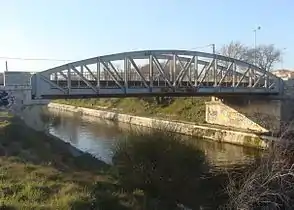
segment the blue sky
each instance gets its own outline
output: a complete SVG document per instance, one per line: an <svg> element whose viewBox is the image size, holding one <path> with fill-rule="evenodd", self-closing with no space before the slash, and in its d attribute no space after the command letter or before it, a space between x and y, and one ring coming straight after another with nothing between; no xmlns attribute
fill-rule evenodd
<svg viewBox="0 0 294 210"><path fill-rule="evenodd" d="M234 40L253 46L254 42L254 28L261 25L261 29L257 34L257 44L274 44L279 48L285 48L284 68L294 68L294 0L213 0L209 1L191 0L65 0L9 0L1 1L0 24L0 57L48 58L76 60L117 52L145 49L193 49L201 51L211 51L210 47L202 48L197 47L215 43L217 48ZM52 62L8 60L9 70L40 71L63 63L65 62ZM5 59L0 59L0 72L5 69ZM281 63L276 66L281 68Z"/></svg>

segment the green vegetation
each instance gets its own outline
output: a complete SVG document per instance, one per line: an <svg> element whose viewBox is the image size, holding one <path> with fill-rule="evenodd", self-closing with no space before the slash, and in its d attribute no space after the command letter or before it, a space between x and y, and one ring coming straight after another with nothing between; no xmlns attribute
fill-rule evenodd
<svg viewBox="0 0 294 210"><path fill-rule="evenodd" d="M209 99L204 97L197 98L193 98L176 98L172 99L160 98L120 98L98 99L88 99L66 100L57 100L54 102L70 105L90 108L95 109L99 109L103 108L111 110L114 110L118 112L142 116L161 118L172 120L188 121L193 122L199 123L203 123L205 119L205 102Z"/></svg>
<svg viewBox="0 0 294 210"><path fill-rule="evenodd" d="M126 193L123 189L110 174L109 166L89 155L83 153L78 156L73 155L69 146L61 141L30 129L17 119L1 113L0 134L0 209L98 209L135 209L140 205L136 203L135 197L132 193Z"/></svg>
<svg viewBox="0 0 294 210"><path fill-rule="evenodd" d="M0 142L0 209L115 209L147 209L178 209L177 205L182 203L195 209L204 206L214 209L225 202L227 198L223 191L223 185L226 179L226 175L219 172L212 172L203 152L193 146L192 142L181 140L175 134L160 131L132 132L118 143L114 152L113 165L107 165L87 154L74 155L70 146L62 141L48 136L41 132L37 132L25 126L20 120L1 113Z"/></svg>
<svg viewBox="0 0 294 210"><path fill-rule="evenodd" d="M127 210L180 209L176 206L182 204L193 209L217 209L226 205L231 209L253 209L260 206L270 206L276 204L285 207L293 206L293 193L290 189L293 182L293 147L274 149L273 152L248 167L227 168L225 172L220 169L211 167L205 157L204 152L196 148L192 141L186 141L179 138L176 134L160 130L132 131L118 142L114 151L113 165L108 165L94 158L88 154L72 152L74 149L62 141L26 127L21 121L4 113L0 113L0 209L107 209ZM244 171L248 172L244 176Z"/></svg>

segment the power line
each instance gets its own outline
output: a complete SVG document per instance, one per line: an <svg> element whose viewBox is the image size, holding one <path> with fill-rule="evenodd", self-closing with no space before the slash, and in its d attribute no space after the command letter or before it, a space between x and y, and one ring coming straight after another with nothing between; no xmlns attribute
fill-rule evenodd
<svg viewBox="0 0 294 210"><path fill-rule="evenodd" d="M190 50L197 49L205 48L213 46L213 44L209 44L201 46L191 48Z"/></svg>
<svg viewBox="0 0 294 210"><path fill-rule="evenodd" d="M35 61L54 61L67 62L71 62L74 60L62 59L58 59L42 58L29 58L13 57L4 57L0 56L0 59L5 60L3 59L8 60L20 60Z"/></svg>

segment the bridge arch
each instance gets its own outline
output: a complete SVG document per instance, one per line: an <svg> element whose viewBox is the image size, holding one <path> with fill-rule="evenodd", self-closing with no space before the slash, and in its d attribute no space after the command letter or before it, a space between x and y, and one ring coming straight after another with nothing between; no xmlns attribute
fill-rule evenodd
<svg viewBox="0 0 294 210"><path fill-rule="evenodd" d="M160 94L194 95L205 94L209 95L222 94L280 94L282 90L283 81L271 73L251 64L235 59L216 54L196 51L178 50L146 50L142 51L134 51L100 56L70 63L53 68L34 74L31 79L33 95L38 98L94 97L113 96L149 95ZM117 67L114 62L121 62Z"/></svg>

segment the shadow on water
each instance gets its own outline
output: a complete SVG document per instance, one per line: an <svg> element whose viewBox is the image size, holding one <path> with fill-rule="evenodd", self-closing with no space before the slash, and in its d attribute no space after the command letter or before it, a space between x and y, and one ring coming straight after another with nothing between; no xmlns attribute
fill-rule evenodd
<svg viewBox="0 0 294 210"><path fill-rule="evenodd" d="M177 136L169 132L151 131L149 132L134 132L129 134L125 139L118 142L116 146L115 153L113 157L113 163L116 170L118 180L125 185L128 190L142 189L153 202L148 203L153 207L157 205L157 209L176 209L178 204L182 204L193 209L216 209L226 203L227 199L227 195L224 190L228 180L227 173L235 172L243 170L243 165L236 165L232 168L224 170L220 170L212 166L207 159L205 153L198 148L191 142L179 139Z"/></svg>

